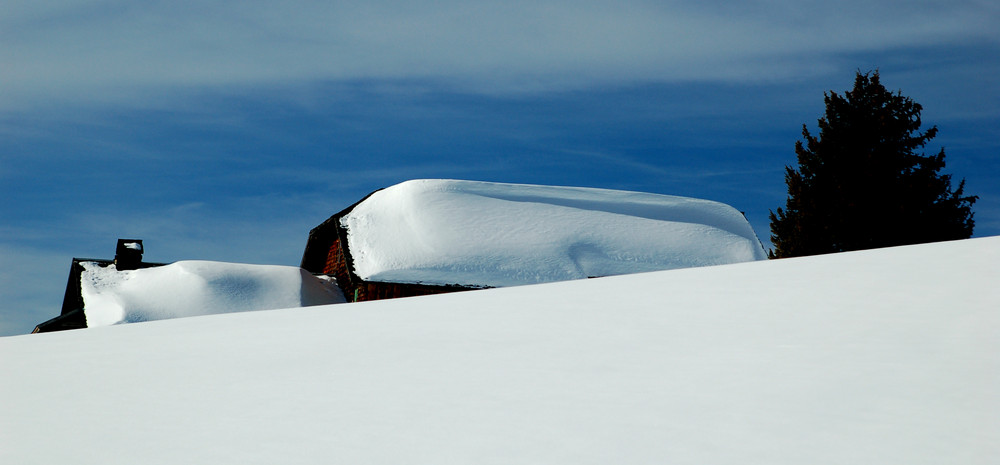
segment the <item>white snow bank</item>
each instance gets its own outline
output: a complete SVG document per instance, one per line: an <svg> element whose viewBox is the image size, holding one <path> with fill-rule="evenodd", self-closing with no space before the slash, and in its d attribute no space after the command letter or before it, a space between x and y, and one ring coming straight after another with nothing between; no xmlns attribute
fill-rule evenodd
<svg viewBox="0 0 1000 465"><path fill-rule="evenodd" d="M682 197L602 189L524 185L451 180L411 180L374 193L340 220L348 230L348 244L353 257L355 273L365 280L487 286L507 286L670 269L725 264L765 259L766 255L753 230L741 213L728 205L712 201Z"/></svg>
<svg viewBox="0 0 1000 465"><path fill-rule="evenodd" d="M205 261L181 261L169 265L135 270L119 271L112 265L104 268L93 262L83 262L84 270L81 275L81 288L88 327L211 314L309 306L346 302L336 283L315 277L299 267L237 264Z"/></svg>
<svg viewBox="0 0 1000 465"><path fill-rule="evenodd" d="M1000 237L838 254L323 307L218 315L102 328L0 338L0 438L0 463L147 464L211 463L216 464L653 464L694 465L995 464L1000 456L1000 268Z"/></svg>

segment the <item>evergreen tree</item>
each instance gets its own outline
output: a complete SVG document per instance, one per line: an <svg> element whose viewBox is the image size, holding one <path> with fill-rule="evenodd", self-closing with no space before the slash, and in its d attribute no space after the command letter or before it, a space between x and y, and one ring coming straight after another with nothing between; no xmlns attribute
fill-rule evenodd
<svg viewBox="0 0 1000 465"><path fill-rule="evenodd" d="M974 224L972 207L978 196L964 196L964 178L953 191L949 174L938 174L945 165L943 148L935 156L915 153L937 134L936 126L919 133L921 106L899 92L893 94L883 87L876 72L857 73L854 88L841 96L834 92L825 93L825 116L818 120L820 135L814 138L803 124L804 141L797 141L795 147L799 166L797 170L786 166L785 178L788 189L787 205L770 214L774 258L809 255L966 238L972 235Z"/></svg>

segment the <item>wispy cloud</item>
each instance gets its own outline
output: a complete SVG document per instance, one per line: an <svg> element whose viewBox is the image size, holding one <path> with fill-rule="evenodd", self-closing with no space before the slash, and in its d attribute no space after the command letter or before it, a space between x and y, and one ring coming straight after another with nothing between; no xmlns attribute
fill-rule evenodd
<svg viewBox="0 0 1000 465"><path fill-rule="evenodd" d="M451 0L428 2L378 1L363 2L307 1L285 4L255 0L239 2L155 1L151 2L14 0L6 2L0 21L0 81L4 82L0 103L8 105L55 94L64 98L91 99L131 96L150 86L238 85L303 80L430 77L483 91L568 88L611 82L711 79L720 80L773 79L830 69L833 54L967 40L1000 41L1000 13L992 3L976 1L873 2L763 1L682 1L538 0L470 2Z"/></svg>

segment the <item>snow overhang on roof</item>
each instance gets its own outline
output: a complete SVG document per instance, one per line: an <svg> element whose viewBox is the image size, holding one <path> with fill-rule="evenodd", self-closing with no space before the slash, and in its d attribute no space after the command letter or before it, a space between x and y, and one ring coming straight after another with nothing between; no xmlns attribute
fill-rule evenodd
<svg viewBox="0 0 1000 465"><path fill-rule="evenodd" d="M740 212L728 205L713 201L674 196L602 189L509 184L452 180L412 180L377 191L314 229L335 229L345 232L353 274L364 281L493 287L519 285L660 270L724 264L766 259L766 253L752 228Z"/></svg>

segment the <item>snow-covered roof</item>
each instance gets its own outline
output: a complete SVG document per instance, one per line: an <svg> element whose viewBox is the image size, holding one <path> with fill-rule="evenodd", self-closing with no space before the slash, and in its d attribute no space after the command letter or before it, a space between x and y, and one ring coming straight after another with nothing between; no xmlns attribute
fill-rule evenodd
<svg viewBox="0 0 1000 465"><path fill-rule="evenodd" d="M181 261L169 265L133 270L117 270L114 265L102 266L95 262L80 262L84 269L80 276L80 287L88 327L212 314L310 306L345 302L344 296L332 281L318 278L297 267L268 265L255 265L202 261Z"/></svg>
<svg viewBox="0 0 1000 465"><path fill-rule="evenodd" d="M714 201L674 196L603 189L510 184L452 180L412 180L375 192L340 217L340 225L345 228L355 275L369 281L500 287L660 270L725 264L765 259L766 255L754 231L742 214L731 206Z"/></svg>

